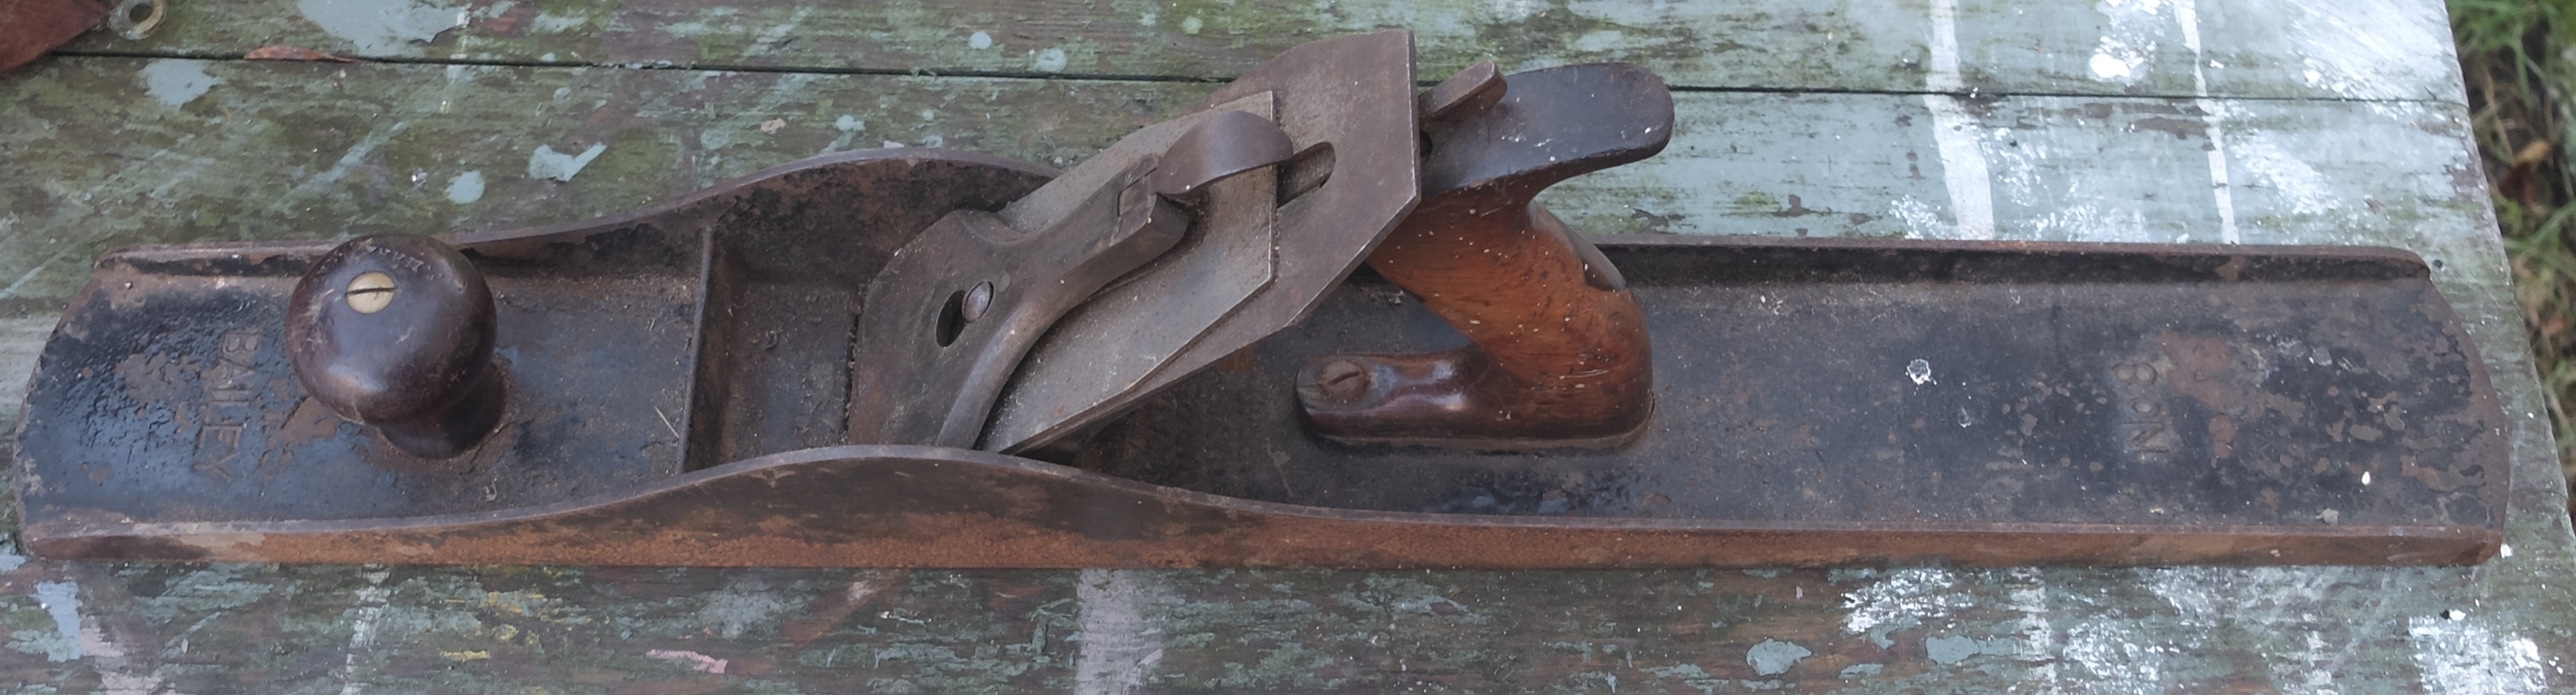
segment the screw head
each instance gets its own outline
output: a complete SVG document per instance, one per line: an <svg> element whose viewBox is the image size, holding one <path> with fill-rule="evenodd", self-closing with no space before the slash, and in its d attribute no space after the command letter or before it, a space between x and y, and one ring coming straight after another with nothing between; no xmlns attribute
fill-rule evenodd
<svg viewBox="0 0 2576 695"><path fill-rule="evenodd" d="M1375 383L1373 373L1367 366L1350 359L1337 359L1322 365L1316 375L1316 384L1325 396L1337 402L1348 403L1369 392Z"/></svg>
<svg viewBox="0 0 2576 695"><path fill-rule="evenodd" d="M980 319L990 308L994 292L993 284L988 281L977 284L968 291L962 301L960 309L960 315L963 321L971 323Z"/></svg>
<svg viewBox="0 0 2576 695"><path fill-rule="evenodd" d="M381 271L369 271L357 276L350 281L344 291L345 300L352 309L364 314L373 314L383 310L390 305L396 290L396 284L392 277Z"/></svg>

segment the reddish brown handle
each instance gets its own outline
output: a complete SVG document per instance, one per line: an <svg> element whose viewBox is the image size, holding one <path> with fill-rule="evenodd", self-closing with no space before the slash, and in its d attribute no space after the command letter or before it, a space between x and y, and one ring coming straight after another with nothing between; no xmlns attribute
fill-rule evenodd
<svg viewBox="0 0 2576 695"><path fill-rule="evenodd" d="M96 26L119 5L111 0L12 0L0 3L0 73L8 72L39 57Z"/></svg>
<svg viewBox="0 0 2576 695"><path fill-rule="evenodd" d="M1430 128L1423 203L1371 254L1370 267L1415 295L1472 342L1461 349L1422 355L1340 355L1313 359L1300 377L1300 398L1318 433L1333 439L1507 447L1617 444L1641 428L1651 411L1651 351L1641 310L1615 269L1532 197L1564 178L1652 156L1668 140L1672 115L1670 97L1659 80L1635 66L1603 63L1510 75L1506 94L1490 107Z"/></svg>

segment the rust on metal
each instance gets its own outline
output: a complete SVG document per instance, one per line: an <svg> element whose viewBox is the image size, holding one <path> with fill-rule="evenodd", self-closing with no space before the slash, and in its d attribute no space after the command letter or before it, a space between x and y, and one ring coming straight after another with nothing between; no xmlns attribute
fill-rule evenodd
<svg viewBox="0 0 2576 695"><path fill-rule="evenodd" d="M1488 110L1503 98L1508 89L1508 83L1491 60L1477 63L1436 85L1419 96L1417 106L1420 122L1426 130L1444 127L1456 121L1475 116Z"/></svg>
<svg viewBox="0 0 2576 695"><path fill-rule="evenodd" d="M2066 561L2094 565L2225 564L2462 564L2483 561L2493 550L2492 532L2448 526L2284 526L2253 529L2094 523L1825 522L1784 524L1753 521L1495 516L1350 510L1244 500L1167 488L997 454L935 447L849 446L805 450L755 459L656 483L627 496L573 501L494 514L355 521L287 521L55 527L30 540L30 550L51 557L212 562L424 562L486 564L960 567L1190 567L1519 568L1889 564L1934 560L1980 567Z"/></svg>
<svg viewBox="0 0 2576 695"><path fill-rule="evenodd" d="M852 364L848 439L854 442L923 444L965 448L973 445L1004 382L1025 353L1057 318L1107 283L1166 251L1181 238L1187 222L1180 211L1152 190L1158 157L1138 159L1041 229L1013 229L1001 214L972 211L950 213L902 247L866 289L866 306L858 315L852 354L865 358Z"/></svg>
<svg viewBox="0 0 2576 695"><path fill-rule="evenodd" d="M1211 216L1236 215L1275 226L1271 235L1210 236L1123 280L1120 287L1068 315L1031 355L1006 391L980 448L1022 453L1071 439L1188 376L1306 317L1418 201L1420 172L1411 33L1398 29L1303 43L1234 80L1191 108L1194 115L1258 100L1270 102L1298 154L1270 189L1244 192L1230 213L1224 207L1225 190L1212 191Z"/></svg>
<svg viewBox="0 0 2576 695"><path fill-rule="evenodd" d="M1218 110L1183 134L1165 153L1152 175L1152 189L1154 193L1178 200L1195 202L1215 182L1287 161L1294 153L1294 145L1286 133L1268 119L1241 111Z"/></svg>
<svg viewBox="0 0 2576 695"><path fill-rule="evenodd" d="M1658 567L1888 564L2462 564L2491 558L2502 542L2510 424L2474 347L2417 256L2393 249L1738 238L1581 238L1531 199L1564 177L1653 155L1670 134L1670 96L1633 65L1576 66L1501 77L1484 65L1417 96L1408 34L1396 31L1310 43L1069 171L937 149L875 150L801 160L623 216L537 228L427 238L130 248L105 255L38 359L15 454L24 540L39 555L114 560L769 566L1134 567ZM404 422L436 436L407 444Z"/></svg>
<svg viewBox="0 0 2576 695"><path fill-rule="evenodd" d="M0 73L5 73L32 61L94 27L107 18L120 5L102 0L0 0ZM149 21L157 22L160 15L159 5L153 5Z"/></svg>
<svg viewBox="0 0 2576 695"><path fill-rule="evenodd" d="M1369 257L1370 268L1415 296L1471 342L1439 353L1408 355L1337 355L1316 358L1298 387L1302 405L1321 435L1344 441L1438 444L1484 448L1616 444L1638 430L1651 412L1652 364L1644 315L1609 263L1533 198L1565 178L1651 157L1670 140L1673 102L1660 79L1632 65L1579 65L1491 78L1491 65L1479 65L1424 95L1440 104L1442 120L1427 123L1423 203ZM1353 390L1351 377L1323 381L1354 369L1367 375L1368 388Z"/></svg>

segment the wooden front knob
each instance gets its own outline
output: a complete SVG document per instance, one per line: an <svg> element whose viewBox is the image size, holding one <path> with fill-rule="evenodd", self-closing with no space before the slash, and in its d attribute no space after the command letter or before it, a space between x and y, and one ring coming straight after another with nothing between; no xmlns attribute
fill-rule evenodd
<svg viewBox="0 0 2576 695"><path fill-rule="evenodd" d="M377 428L389 443L409 454L427 458L449 458L471 449L495 428L503 409L503 383L494 364L495 304L481 273L461 254L439 240L415 235L374 235L352 239L317 259L292 292L286 318L287 349L295 376L311 396L347 420Z"/></svg>

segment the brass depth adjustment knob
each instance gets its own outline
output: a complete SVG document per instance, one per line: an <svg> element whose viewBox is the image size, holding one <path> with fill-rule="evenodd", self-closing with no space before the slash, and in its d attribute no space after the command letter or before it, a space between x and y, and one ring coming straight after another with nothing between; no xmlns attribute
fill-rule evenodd
<svg viewBox="0 0 2576 695"><path fill-rule="evenodd" d="M424 458L450 458L471 449L495 428L504 410L504 381L493 361L496 328L494 300L480 272L464 256L441 241L422 236L391 234L354 238L318 258L292 291L286 316L287 349L295 375L310 395L350 422L375 427L389 443L407 453Z"/></svg>

